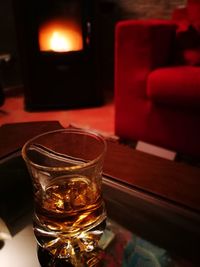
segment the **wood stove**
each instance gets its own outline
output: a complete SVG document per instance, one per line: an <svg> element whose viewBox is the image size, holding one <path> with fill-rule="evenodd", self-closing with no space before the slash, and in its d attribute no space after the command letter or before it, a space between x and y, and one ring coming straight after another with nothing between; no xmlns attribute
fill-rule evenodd
<svg viewBox="0 0 200 267"><path fill-rule="evenodd" d="M98 86L97 62L95 38L94 30L95 26L94 11L94 1L90 0L13 0L16 22L24 85L25 104L25 108L29 110L51 109L56 108L77 108L87 106L93 106L101 104L103 95L101 90Z"/></svg>

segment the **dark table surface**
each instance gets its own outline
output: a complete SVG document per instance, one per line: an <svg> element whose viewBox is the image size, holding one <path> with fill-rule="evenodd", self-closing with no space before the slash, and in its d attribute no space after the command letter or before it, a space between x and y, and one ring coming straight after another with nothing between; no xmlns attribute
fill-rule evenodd
<svg viewBox="0 0 200 267"><path fill-rule="evenodd" d="M200 217L199 211L200 207L200 169L183 163L179 163L163 159L137 151L127 146L121 145L115 141L108 140L108 149L104 167L104 174L103 191L109 218L121 226L115 229L124 229L125 236L138 237L143 243L152 244L157 251L164 251L170 262L171 266L199 266ZM13 238L6 241L0 245L0 266L9 267L13 266L18 267L35 267L39 266L37 258L36 245L33 234L31 224L31 203L30 183L26 169L20 155L20 151L22 146L27 140L35 135L48 130L52 130L62 128L57 122L41 122L35 123L5 125L0 127L0 137L4 142L4 146L1 140L0 151L0 163L1 191L0 207L1 212L0 216L7 224ZM116 249L115 242L109 245L111 251L108 258L111 260L112 251ZM13 195L7 196L8 189L10 193L13 189L19 197ZM19 193L16 183L24 185ZM21 202L21 205L16 206L16 202ZM118 261L117 265L109 265L112 266L120 266ZM8 177L12 177L10 181ZM5 182L5 186L1 185Z"/></svg>
<svg viewBox="0 0 200 267"><path fill-rule="evenodd" d="M159 266L182 267L199 266L199 247L200 233L199 224L200 220L198 216L192 212L173 205L155 197L139 191L104 177L103 180L103 191L108 217L108 230L112 232L113 240L106 248L102 266L108 266L113 267L126 266L128 267L141 266L134 263L136 258L143 262L144 266ZM31 216L31 212L24 212L21 216L17 218L13 224L9 226L9 230L13 233L11 239L4 240L0 252L0 266L9 267L13 266L18 267L40 267L37 255L37 247L32 228ZM130 254L130 246L133 256L132 263L129 259L126 255L128 250ZM153 254L154 261L149 265L145 265L145 260L149 261ZM18 230L13 231L18 223ZM127 261L127 265L122 265Z"/></svg>

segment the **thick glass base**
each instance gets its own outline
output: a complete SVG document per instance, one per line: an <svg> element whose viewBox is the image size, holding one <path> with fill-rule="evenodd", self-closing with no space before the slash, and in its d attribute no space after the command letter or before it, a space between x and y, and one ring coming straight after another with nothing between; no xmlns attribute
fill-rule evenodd
<svg viewBox="0 0 200 267"><path fill-rule="evenodd" d="M44 241L44 232L39 231L35 228L34 228L37 240L40 241L37 243L41 245L38 246L38 256L41 266L49 267L66 266L76 266L80 267L85 266L91 267L94 266L98 266L97 264L100 258L101 250L99 247L99 242L101 238L106 227L106 218L104 220L98 223L93 227L74 236L64 235L58 236L55 240L55 236L51 236L52 240L50 240L48 235L49 242L44 242L43 245L41 244L41 239ZM49 243L49 246L45 245ZM41 234L41 236L38 235Z"/></svg>
<svg viewBox="0 0 200 267"><path fill-rule="evenodd" d="M102 249L98 248L97 248L91 252L80 253L79 255L76 255L76 262L72 263L71 260L73 259L68 259L54 258L54 256L49 252L45 249L44 249L39 246L38 245L38 249L37 253L39 262L41 267L98 267L102 266L102 258L103 253Z"/></svg>

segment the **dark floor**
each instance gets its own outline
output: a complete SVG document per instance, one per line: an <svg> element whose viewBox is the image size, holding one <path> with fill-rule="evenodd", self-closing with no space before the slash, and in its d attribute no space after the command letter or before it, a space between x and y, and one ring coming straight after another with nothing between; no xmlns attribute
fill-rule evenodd
<svg viewBox="0 0 200 267"><path fill-rule="evenodd" d="M56 120L60 122L63 127L66 127L70 124L74 124L78 126L83 127L94 129L104 132L110 135L114 134L114 104L112 95L108 97L103 106L99 107L69 110L51 111L33 112L29 112L24 109L24 98L22 93L18 93L17 95L7 94L4 105L0 107L0 125L7 123L25 122L32 121Z"/></svg>

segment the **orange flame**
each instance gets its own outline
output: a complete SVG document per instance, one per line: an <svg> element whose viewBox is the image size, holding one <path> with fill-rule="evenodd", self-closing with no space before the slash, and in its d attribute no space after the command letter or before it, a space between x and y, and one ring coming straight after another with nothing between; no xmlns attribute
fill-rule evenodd
<svg viewBox="0 0 200 267"><path fill-rule="evenodd" d="M40 27L39 32L39 46L41 51L52 51L59 52L78 51L83 49L83 47L82 32L80 26L78 26L74 23L67 21L61 20L57 20L55 21L51 21L44 24Z"/></svg>

